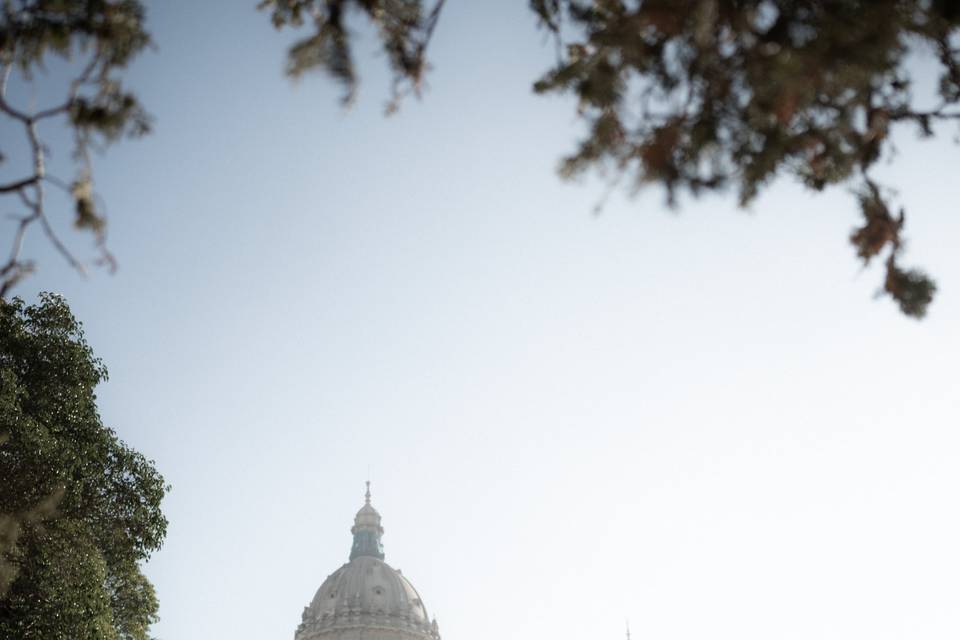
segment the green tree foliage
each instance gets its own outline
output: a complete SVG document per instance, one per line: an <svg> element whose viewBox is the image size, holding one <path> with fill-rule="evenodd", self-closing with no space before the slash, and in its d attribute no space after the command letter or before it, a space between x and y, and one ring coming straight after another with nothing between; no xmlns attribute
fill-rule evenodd
<svg viewBox="0 0 960 640"><path fill-rule="evenodd" d="M90 159L90 149L100 148L124 136L141 136L149 131L150 119L134 95L124 89L119 73L134 57L150 44L150 37L144 29L144 8L139 0L0 0L0 116L19 124L30 150L30 158L16 169L24 175L0 185L0 194L14 198L23 212L19 217L9 258L0 267L0 297L4 297L18 281L34 269L33 262L21 258L20 250L26 233L31 227L39 227L61 254L78 270L83 271L83 263L72 255L57 236L47 219L45 190L50 186L68 191L74 203L74 223L77 228L93 233L100 251L100 262L112 266L113 261L104 243L105 222L95 206ZM15 70L28 80L52 58L75 62L76 74L65 83L62 102L30 110L14 103L7 95L8 80ZM47 150L40 133L40 127L46 121L58 119L72 131L74 140L73 155L77 162L77 173L70 181L50 175L46 167ZM5 159L0 146L0 162Z"/></svg>
<svg viewBox="0 0 960 640"><path fill-rule="evenodd" d="M882 289L909 316L922 318L935 293L935 283L922 272L902 267L904 212L892 210L889 195L869 174L888 146L890 129L899 124L911 124L924 136L933 136L936 121L960 119L960 41L960 3L941 0L533 0L529 5L558 43L558 63L533 85L538 93L571 93L578 98L577 112L588 128L576 151L562 161L561 175L570 178L595 169L616 183L626 179L631 191L650 184L663 186L672 205L680 191L696 194L734 188L745 207L778 175L791 175L816 192L833 185L849 185L857 195L864 222L848 237L864 264L880 259L886 271ZM343 19L349 8L368 17L379 28L397 83L419 84L425 66L424 51L441 5L428 12L422 0L267 0L277 26L311 20L315 34L291 48L289 67L293 74L320 67L346 83L352 96L356 78ZM936 105L926 110L914 107L911 76L904 63L909 51L931 49L942 68Z"/></svg>
<svg viewBox="0 0 960 640"><path fill-rule="evenodd" d="M156 619L157 601L139 566L162 543L167 523L159 508L166 486L151 462L119 441L115 433L102 424L96 405L95 386L106 378L107 372L85 341L81 328L62 298L45 294L38 305L28 306L18 299L0 304L0 480L0 526L0 577L0 640L61 640L146 639L149 625Z"/></svg>

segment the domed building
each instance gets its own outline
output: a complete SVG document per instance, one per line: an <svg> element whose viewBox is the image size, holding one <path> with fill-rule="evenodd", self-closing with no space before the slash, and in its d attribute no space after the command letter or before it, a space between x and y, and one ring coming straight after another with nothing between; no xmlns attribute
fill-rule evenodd
<svg viewBox="0 0 960 640"><path fill-rule="evenodd" d="M385 562L381 538L384 532L380 515L371 504L370 483L367 482L365 503L356 515L352 529L353 543L348 562L326 578L309 605L304 610L301 623L295 634L295 640L440 640L436 619L431 620L420 596L409 580Z"/></svg>

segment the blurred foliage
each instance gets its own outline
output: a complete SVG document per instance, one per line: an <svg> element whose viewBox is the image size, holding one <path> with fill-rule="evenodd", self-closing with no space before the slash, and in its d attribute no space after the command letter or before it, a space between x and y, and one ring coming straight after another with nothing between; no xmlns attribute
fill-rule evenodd
<svg viewBox="0 0 960 640"><path fill-rule="evenodd" d="M102 424L96 405L95 387L108 374L85 341L81 327L61 298L45 293L37 305L27 306L19 299L0 303L0 434L0 526L0 639L88 640L148 638L148 626L156 619L157 603L152 587L138 566L163 542L167 523L159 508L167 487L151 462L121 442L113 431Z"/></svg>
<svg viewBox="0 0 960 640"><path fill-rule="evenodd" d="M631 191L653 184L663 186L672 205L681 191L695 195L733 189L744 207L778 176L791 175L813 191L844 184L857 196L863 220L849 238L864 265L880 261L887 271L881 291L895 300L907 316L923 317L937 288L924 272L902 267L904 212L893 207L891 190L879 187L869 172L890 149L890 131L897 125L910 124L923 136L935 135L937 122L960 119L960 3L947 0L530 0L529 6L557 45L557 63L534 84L535 92L574 94L587 133L561 165L561 174L569 179L593 170ZM0 195L17 195L25 209L9 261L0 267L0 298L34 265L18 256L24 230L36 221L71 265L82 268L45 222L42 190L48 182L66 190L74 200L76 227L93 232L103 252L101 262L113 263L103 244L105 225L94 195L88 152L125 136L149 132L150 120L134 95L123 88L118 72L150 43L140 0L0 0L0 65L29 76L50 57L89 59L89 65L69 84L65 103L27 114L0 98L0 112L22 124L34 154L33 171L0 187ZM394 78L390 112L404 95L419 92L429 66L426 52L445 0L260 0L259 8L269 13L274 27L307 31L289 50L287 71L293 78L319 69L343 84L345 103L355 98L358 79L352 47L354 20L373 27ZM62 115L75 134L78 171L73 181L55 180L44 172L44 146L36 131L38 121ZM920 50L931 52L938 62L940 79L935 104L918 109L907 55Z"/></svg>
<svg viewBox="0 0 960 640"><path fill-rule="evenodd" d="M933 136L936 121L959 119L960 83L960 3L937 0L530 0L530 7L557 43L558 63L533 85L537 93L570 93L578 97L578 116L587 124L587 134L561 165L560 174L570 179L594 169L617 185L626 178L631 192L651 184L663 186L672 206L681 190L695 195L735 188L744 207L779 175L793 175L813 191L848 183L859 198L864 221L849 237L864 264L885 254L886 277L881 291L894 299L907 316L923 317L937 287L923 272L901 268L903 212L891 216L889 199L868 174L889 145L889 132L895 124L912 123L923 136ZM264 0L260 7L271 9L275 26L312 24L314 33L291 47L288 70L295 76L321 67L346 85L348 99L355 95L356 77L345 16L352 9L377 25L397 83L418 86L426 66L425 49L442 3L429 12L423 0ZM909 51L930 49L941 66L938 101L933 109L914 108L911 74L904 64Z"/></svg>
<svg viewBox="0 0 960 640"><path fill-rule="evenodd" d="M77 133L78 152L82 154L92 142L110 142L125 134L140 135L149 131L149 118L134 95L125 90L117 73L152 42L144 28L145 14L143 4L137 0L2 0L0 19L0 64L18 69L28 78L43 69L50 55L66 60L82 59L86 64L66 89L66 101L40 113L40 117L65 114ZM37 113L27 116L37 118Z"/></svg>
<svg viewBox="0 0 960 640"><path fill-rule="evenodd" d="M647 184L662 184L672 204L679 189L695 194L733 187L745 206L778 175L791 174L815 192L835 184L853 184L864 220L849 238L864 264L885 253L886 277L883 289L908 316L923 317L936 289L932 280L922 272L900 268L904 214L891 215L889 199L868 174L889 144L889 131L895 124L912 123L924 137L933 135L933 122L960 118L955 108L960 100L960 3L939 0L806 0L666 0L620 1L531 0L532 8L560 44L558 65L534 84L538 93L567 92L578 97L578 113L590 127L576 151L563 161L560 173L571 178L593 168L616 180L626 177L634 189ZM922 111L914 107L911 73L905 64L909 51L932 50L941 67L936 107Z"/></svg>
<svg viewBox="0 0 960 640"><path fill-rule="evenodd" d="M342 83L345 89L343 101L348 104L355 97L357 78L350 42L350 34L347 22L349 14L355 12L366 17L376 28L394 76L393 97L388 106L388 111L395 110L400 99L408 92L419 93L426 67L426 50L445 0L437 0L429 11L421 0L262 0L258 8L269 11L275 27L300 27L309 22L313 33L295 43L289 50L287 73L296 78L309 71L323 70Z"/></svg>
<svg viewBox="0 0 960 640"><path fill-rule="evenodd" d="M150 131L150 118L134 94L124 88L119 73L138 54L151 44L150 38L144 27L144 6L137 0L0 0L0 115L20 125L33 156L19 168L24 175L9 183L0 184L0 195L11 197L23 211L8 261L0 266L0 296L5 296L18 281L33 270L33 263L20 257L23 235L31 226L39 226L62 255L75 267L82 270L82 263L71 255L46 218L44 191L49 185L65 190L75 201L75 227L93 232L101 254L100 263L113 264L104 242L105 219L94 203L90 153L126 136L137 137ZM52 58L73 64L74 75L64 81L62 102L29 112L7 97L8 78L15 72L28 81L46 68ZM40 135L39 125L47 119L60 119L73 133L73 157L77 164L77 175L71 184L48 174L46 165L47 147ZM0 160L6 155L0 147Z"/></svg>

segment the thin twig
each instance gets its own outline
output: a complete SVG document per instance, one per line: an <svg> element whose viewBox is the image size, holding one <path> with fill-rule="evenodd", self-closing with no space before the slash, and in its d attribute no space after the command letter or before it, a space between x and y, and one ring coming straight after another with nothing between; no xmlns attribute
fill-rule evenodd
<svg viewBox="0 0 960 640"><path fill-rule="evenodd" d="M67 100L59 106L37 112L33 117L34 120L39 120L67 112L73 105L76 100L80 89L89 79L91 75L96 68L99 61L99 54L97 51L80 75L71 82L69 87Z"/></svg>
<svg viewBox="0 0 960 640"><path fill-rule="evenodd" d="M41 178L33 186L35 196L34 209L43 230L48 239L67 262L82 275L87 275L82 263L76 259L66 246L60 239L50 224L45 214L44 203L45 192L43 179L45 175L45 156L43 146L38 136L35 123L31 120L26 126L28 135L34 156L34 166L35 174Z"/></svg>
<svg viewBox="0 0 960 640"><path fill-rule="evenodd" d="M0 185L0 193L7 193L21 190L25 187L29 186L37 182L41 177L34 175L15 182L4 185Z"/></svg>
<svg viewBox="0 0 960 640"><path fill-rule="evenodd" d="M2 111L11 117L24 123L30 122L30 116L16 109L9 104L6 99L6 91L8 80L13 67L9 64L5 64L0 75L0 111Z"/></svg>
<svg viewBox="0 0 960 640"><path fill-rule="evenodd" d="M425 49L431 38L439 19L440 14L445 4L446 0L438 0L428 17L426 23L427 26L425 31L425 35L423 43L423 48Z"/></svg>
<svg viewBox="0 0 960 640"><path fill-rule="evenodd" d="M0 193L16 193L30 213L19 218L7 262L0 266L0 299L4 298L12 287L25 275L32 270L32 263L23 261L20 256L26 234L32 224L38 223L47 239L70 266L82 275L86 275L86 269L60 238L47 217L45 207L45 182L50 183L69 192L70 188L65 182L46 174L46 148L37 131L37 121L68 112L75 103L80 90L96 70L99 63L99 56L96 52L78 76L71 81L66 101L55 107L39 111L31 115L12 106L7 99L7 88L12 69L11 63L3 64L0 73L0 111L23 125L33 158L33 175L4 185L0 185ZM98 245L102 253L101 261L113 267L114 260L106 248L102 237L98 237ZM32 191L32 198L27 194Z"/></svg>
<svg viewBox="0 0 960 640"><path fill-rule="evenodd" d="M19 256L22 246L23 239L27 229L32 222L36 220L35 214L31 214L20 218L8 262L0 270L0 276L5 276L20 264L19 260Z"/></svg>

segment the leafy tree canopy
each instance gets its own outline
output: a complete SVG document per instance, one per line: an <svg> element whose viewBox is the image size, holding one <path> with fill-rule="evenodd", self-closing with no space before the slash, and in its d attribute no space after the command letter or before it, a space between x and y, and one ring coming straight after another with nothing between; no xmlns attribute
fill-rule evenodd
<svg viewBox="0 0 960 640"><path fill-rule="evenodd" d="M949 0L529 0L530 8L557 43L557 63L533 84L538 93L570 93L578 98L577 113L586 125L586 134L561 165L561 174L569 178L594 170L633 191L650 184L664 187L671 204L681 192L696 194L733 189L746 206L778 176L791 175L815 192L841 184L853 190L863 221L848 235L859 260L884 264L882 288L908 317L924 316L937 286L924 272L902 266L905 213L893 203L890 189L874 180L870 171L890 148L890 132L898 125L912 126L923 136L934 136L937 121L960 120L960 4ZM122 90L116 72L149 43L141 2L135 0L1 0L0 61L7 73L15 66L28 73L48 55L66 56L78 51L90 56L90 67L69 86L64 104L29 114L8 103L0 85L0 112L21 122L34 151L33 172L0 188L0 194L18 194L26 207L8 264L0 267L0 297L33 265L19 258L19 245L27 225L37 221L71 263L78 265L44 222L43 185L57 183L43 172L43 149L34 126L42 119L63 114L78 134L79 158L84 158L92 136L107 143L121 135L145 133L149 121L133 95ZM428 46L445 0L261 0L259 8L268 12L275 27L305 30L289 52L287 72L296 77L313 70L325 71L344 85L346 103L356 96L357 77L351 46L350 15L367 22L377 31L395 82L390 111L405 94L418 93L426 68ZM930 106L919 108L906 59L913 50L931 51L940 68L940 84ZM101 235L103 222L96 212L88 165L82 162L76 179L66 187L76 200L76 225Z"/></svg>
<svg viewBox="0 0 960 640"><path fill-rule="evenodd" d="M0 560L0 639L53 640L147 639L149 625L156 619L157 603L152 587L138 567L163 541L167 523L159 508L166 486L151 462L119 440L100 420L94 389L108 374L83 338L82 329L62 298L45 293L37 305L28 306L18 299L0 304L0 515Z"/></svg>

